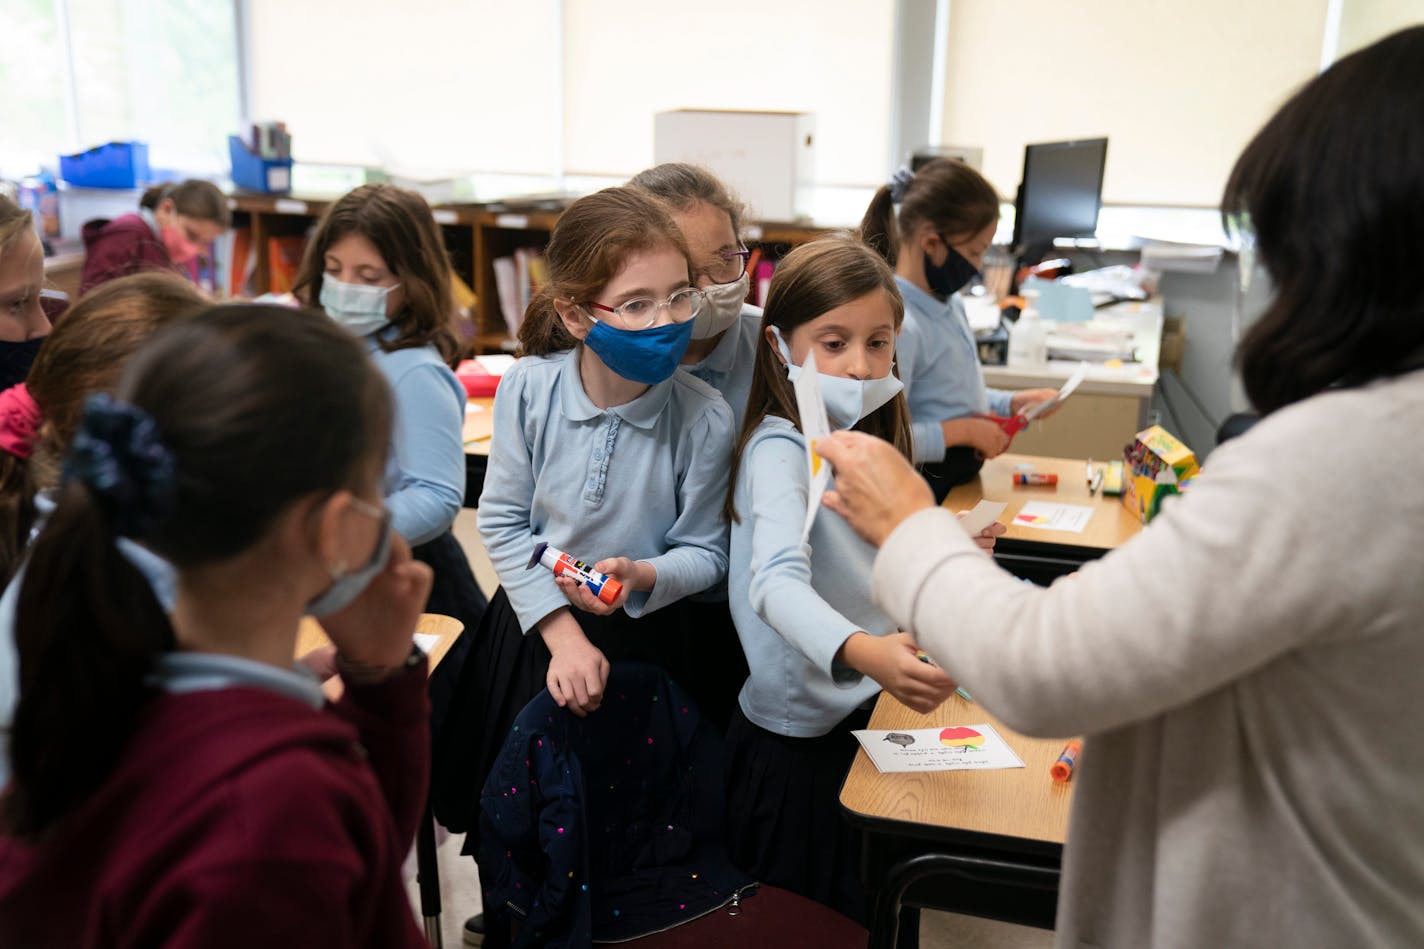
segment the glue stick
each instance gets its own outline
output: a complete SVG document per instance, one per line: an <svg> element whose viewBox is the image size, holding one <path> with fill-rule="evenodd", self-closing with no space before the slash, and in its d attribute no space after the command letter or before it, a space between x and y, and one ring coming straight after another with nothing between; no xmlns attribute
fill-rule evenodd
<svg viewBox="0 0 1424 949"><path fill-rule="evenodd" d="M568 576L583 584L603 603L611 605L617 600L623 588L620 581L595 570L589 565L542 541L535 548L526 569L541 564L554 572L555 576Z"/></svg>
<svg viewBox="0 0 1424 949"><path fill-rule="evenodd" d="M1056 486L1058 479L1057 473L1019 472L1013 474L1012 479L1013 485L1040 486Z"/></svg>

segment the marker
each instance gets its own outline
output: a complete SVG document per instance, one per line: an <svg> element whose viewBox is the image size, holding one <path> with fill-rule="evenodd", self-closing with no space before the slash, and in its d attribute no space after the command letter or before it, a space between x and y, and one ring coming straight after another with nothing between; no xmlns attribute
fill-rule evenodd
<svg viewBox="0 0 1424 949"><path fill-rule="evenodd" d="M551 546L545 542L537 544L525 570L540 564L552 570L555 576L566 575L583 584L603 603L611 605L617 600L623 588L620 581L595 570L588 564L575 559L568 554Z"/></svg>
<svg viewBox="0 0 1424 949"><path fill-rule="evenodd" d="M955 690L955 694L962 698L964 701L972 703L973 700L970 694L962 687L957 686Z"/></svg>
<svg viewBox="0 0 1424 949"><path fill-rule="evenodd" d="M1082 739L1072 739L1067 744L1057 759L1050 767L1050 773L1055 782L1066 782L1071 778L1082 746Z"/></svg>
<svg viewBox="0 0 1424 949"><path fill-rule="evenodd" d="M1026 473L1015 473L1012 477L1013 485L1040 486L1056 486L1058 479L1057 474L1052 472L1045 473L1030 472Z"/></svg>

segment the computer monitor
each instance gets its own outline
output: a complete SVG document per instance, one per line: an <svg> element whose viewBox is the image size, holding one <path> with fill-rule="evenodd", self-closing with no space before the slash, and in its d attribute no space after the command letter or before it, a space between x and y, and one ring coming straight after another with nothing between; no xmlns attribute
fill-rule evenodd
<svg viewBox="0 0 1424 949"><path fill-rule="evenodd" d="M1096 233L1107 146L1106 138L1032 144L1025 148L1023 173L1016 200L1013 242L1016 253L1023 259L1048 251L1056 238L1091 237Z"/></svg>

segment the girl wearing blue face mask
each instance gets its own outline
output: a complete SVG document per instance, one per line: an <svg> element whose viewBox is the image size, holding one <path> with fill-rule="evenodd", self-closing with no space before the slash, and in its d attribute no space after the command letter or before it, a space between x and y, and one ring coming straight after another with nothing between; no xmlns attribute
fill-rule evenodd
<svg viewBox="0 0 1424 949"><path fill-rule="evenodd" d="M873 198L862 223L862 237L894 267L895 279L905 303L904 325L897 346L900 375L905 384L913 431L913 458L941 502L952 488L975 477L984 460L1006 451L1010 438L992 421L978 417L984 413L1011 416L1054 396L1054 389L1030 389L1014 392L986 389L975 340L958 293L978 272L998 226L999 200L991 184L970 167L958 160L935 159L914 172L902 168Z"/></svg>
<svg viewBox="0 0 1424 949"><path fill-rule="evenodd" d="M436 577L426 611L452 616L472 630L483 615L485 602L463 550L450 529L464 499L466 466L462 435L466 393L448 364L456 358L448 262L441 234L423 197L388 184L358 187L335 202L324 215L307 247L293 290L298 299L321 310L359 340L393 390L396 415L382 491L395 528L412 546L415 557L431 566ZM437 716L443 712L443 691L436 690Z"/></svg>
<svg viewBox="0 0 1424 949"><path fill-rule="evenodd" d="M494 403L494 434L479 515L480 531L501 582L478 631L437 750L436 813L448 827L472 830L465 852L475 853L473 813L480 789L513 720L528 701L546 687L560 704L580 715L597 713L611 661L637 658L661 664L680 683L688 680L687 641L696 634L698 612L683 599L722 582L727 566L727 532L722 510L731 444L731 412L713 388L678 369L704 296L691 285L691 264L684 239L664 206L643 191L614 187L576 201L560 216L548 246L549 283L530 303L519 333L524 356L505 374ZM528 563L539 541L566 551L621 581L623 593L609 605L574 583Z"/></svg>
<svg viewBox="0 0 1424 949"><path fill-rule="evenodd" d="M830 238L800 246L783 260L771 282L747 409L734 460L727 509L732 523L728 587L732 614L751 669L729 728L728 829L732 858L757 879L801 893L862 921L866 911L858 874L856 837L838 817L837 794L857 746L851 732L867 725L871 704L882 687L913 708L928 711L947 698L956 686L937 668L917 660L917 645L875 606L869 592L874 549L859 539L840 517L821 510L813 523L808 544L801 542L810 483L792 383L813 352L831 426L868 432L890 441L909 457L909 416L894 362L903 306L891 271L872 251L848 238Z"/></svg>

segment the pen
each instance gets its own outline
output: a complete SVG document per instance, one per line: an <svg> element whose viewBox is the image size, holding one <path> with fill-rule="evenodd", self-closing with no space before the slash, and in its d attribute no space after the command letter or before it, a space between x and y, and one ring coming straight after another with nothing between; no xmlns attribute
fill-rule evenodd
<svg viewBox="0 0 1424 949"><path fill-rule="evenodd" d="M1072 739L1067 744L1057 759L1050 767L1050 773L1055 782L1066 782L1071 778L1082 746L1082 739Z"/></svg>

